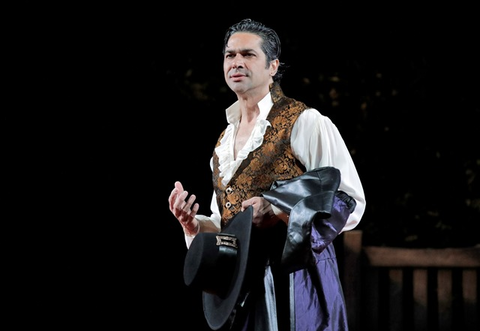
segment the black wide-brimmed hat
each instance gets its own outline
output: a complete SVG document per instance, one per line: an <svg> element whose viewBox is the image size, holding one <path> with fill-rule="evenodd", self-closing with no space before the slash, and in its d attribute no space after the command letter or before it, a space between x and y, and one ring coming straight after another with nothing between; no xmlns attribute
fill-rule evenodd
<svg viewBox="0 0 480 331"><path fill-rule="evenodd" d="M202 290L202 298L204 314L207 322L211 329L218 330L227 322L240 298L246 275L252 227L253 207L250 207L234 216L220 233L199 233L192 242L186 254L184 266L184 280L186 285Z"/></svg>

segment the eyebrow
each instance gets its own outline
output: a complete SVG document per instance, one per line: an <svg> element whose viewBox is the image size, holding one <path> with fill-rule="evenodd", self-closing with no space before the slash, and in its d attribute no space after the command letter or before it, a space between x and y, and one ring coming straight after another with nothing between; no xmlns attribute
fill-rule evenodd
<svg viewBox="0 0 480 331"><path fill-rule="evenodd" d="M243 48L238 50L232 49L228 49L228 47L225 51L225 53L240 53L255 52L255 50L251 48Z"/></svg>

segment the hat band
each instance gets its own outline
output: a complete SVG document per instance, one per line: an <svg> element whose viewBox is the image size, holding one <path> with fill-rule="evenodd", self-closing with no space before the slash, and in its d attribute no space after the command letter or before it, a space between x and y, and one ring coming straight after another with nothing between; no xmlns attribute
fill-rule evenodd
<svg viewBox="0 0 480 331"><path fill-rule="evenodd" d="M217 239L216 244L218 246L229 246L237 249L238 247L237 243L237 239L235 236L231 236L223 234L221 235L217 235L216 238Z"/></svg>

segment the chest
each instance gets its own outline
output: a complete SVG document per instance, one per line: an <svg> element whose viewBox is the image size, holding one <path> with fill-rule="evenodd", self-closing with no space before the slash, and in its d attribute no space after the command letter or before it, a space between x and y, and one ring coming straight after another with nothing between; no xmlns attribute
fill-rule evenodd
<svg viewBox="0 0 480 331"><path fill-rule="evenodd" d="M255 126L255 122L250 122L252 123L240 123L240 124L236 133L234 141L234 156L236 160L238 153L245 145L249 139Z"/></svg>

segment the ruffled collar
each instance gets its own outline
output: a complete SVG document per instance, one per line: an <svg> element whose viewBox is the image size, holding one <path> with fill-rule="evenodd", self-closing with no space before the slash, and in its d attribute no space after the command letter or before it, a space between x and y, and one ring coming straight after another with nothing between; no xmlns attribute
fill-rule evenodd
<svg viewBox="0 0 480 331"><path fill-rule="evenodd" d="M259 147L263 142L264 135L267 127L272 125L266 119L273 105L271 93L268 93L258 104L260 111L260 113L257 118L255 126L248 140L242 149L238 152L237 159L234 159L234 140L239 124L241 116L238 100L228 108L226 110L226 116L228 124L223 137L220 142L219 146L214 149L219 159L219 167L220 175L222 178L222 184L226 186L243 160L246 159L249 153Z"/></svg>

